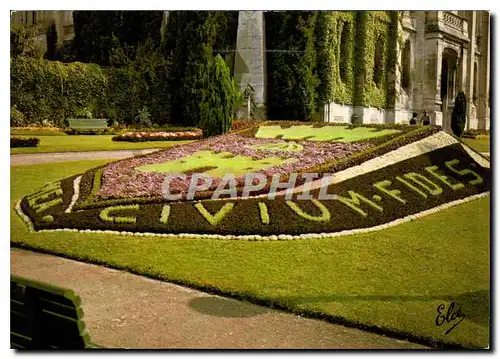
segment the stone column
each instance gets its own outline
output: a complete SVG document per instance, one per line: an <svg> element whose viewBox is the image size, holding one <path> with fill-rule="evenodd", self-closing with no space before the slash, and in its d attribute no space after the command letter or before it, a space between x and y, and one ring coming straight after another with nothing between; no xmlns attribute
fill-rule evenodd
<svg viewBox="0 0 500 359"><path fill-rule="evenodd" d="M489 129L490 125L490 109L488 105L489 92L490 88L490 14L486 11L481 11L480 36L481 34L480 43L481 57L478 64L478 106L477 110L478 128L483 129Z"/></svg>
<svg viewBox="0 0 500 359"><path fill-rule="evenodd" d="M425 11L415 11L416 29L415 45L412 51L414 54L414 67L411 75L413 84L413 110L417 112L420 116L423 110L423 83L424 79L425 59Z"/></svg>
<svg viewBox="0 0 500 359"><path fill-rule="evenodd" d="M435 33L426 34L425 39L424 82L423 80L423 109L428 111L432 118L432 122L437 125L443 125L443 118L441 110L441 106L442 104L440 96L441 82L441 75L443 51L443 42L442 37Z"/></svg>
<svg viewBox="0 0 500 359"><path fill-rule="evenodd" d="M467 69L467 79L464 91L466 96L467 102L467 120L466 129L476 128L476 111L475 106L473 101L474 85L474 65L476 37L476 22L477 20L476 11L471 11L470 19L469 24L469 32L470 40L468 50L469 57L466 63Z"/></svg>
<svg viewBox="0 0 500 359"><path fill-rule="evenodd" d="M264 16L263 11L239 11L237 34L236 52L234 72L234 77L239 89L243 92L249 83L253 87L255 99L259 106L263 107L265 114L266 98L266 84L265 39Z"/></svg>

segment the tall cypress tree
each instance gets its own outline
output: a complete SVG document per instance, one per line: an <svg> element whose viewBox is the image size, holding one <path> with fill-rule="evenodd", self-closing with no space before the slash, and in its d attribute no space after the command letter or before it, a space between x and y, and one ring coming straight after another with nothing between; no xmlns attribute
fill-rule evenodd
<svg viewBox="0 0 500 359"><path fill-rule="evenodd" d="M223 16L222 12L202 11L176 11L170 13L164 50L171 65L171 78L170 87L172 95L172 112L171 117L172 121L185 126L198 126L200 122L200 105L205 85L203 78L214 55L214 47L217 41Z"/></svg>

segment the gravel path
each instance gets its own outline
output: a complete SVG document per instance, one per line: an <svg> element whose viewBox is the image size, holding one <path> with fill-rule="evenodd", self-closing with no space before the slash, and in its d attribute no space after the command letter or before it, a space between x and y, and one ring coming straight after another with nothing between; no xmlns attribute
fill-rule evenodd
<svg viewBox="0 0 500 359"><path fill-rule="evenodd" d="M51 153L19 154L11 155L11 166L24 165L33 165L56 162L76 161L87 160L112 159L122 159L150 153L160 149L139 149L137 150L128 150L106 151L71 152Z"/></svg>
<svg viewBox="0 0 500 359"><path fill-rule="evenodd" d="M158 281L124 272L44 254L11 248L11 273L73 289L82 299L86 325L93 343L111 348L173 348L210 349L376 349L380 348L403 349L425 349L423 346L325 322L320 320L309 319L244 302L213 295L164 282Z"/></svg>

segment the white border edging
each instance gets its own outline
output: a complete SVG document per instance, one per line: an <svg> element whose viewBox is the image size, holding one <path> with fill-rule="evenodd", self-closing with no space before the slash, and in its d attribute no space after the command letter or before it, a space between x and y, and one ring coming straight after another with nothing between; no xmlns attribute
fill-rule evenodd
<svg viewBox="0 0 500 359"><path fill-rule="evenodd" d="M257 235L229 235L207 234L196 234L182 233L178 234L168 233L128 232L124 231L102 230L92 230L88 229L84 230L72 229L67 228L61 229L40 230L35 232L57 232L62 231L86 233L100 233L121 235L155 237L207 239L220 239L258 241L289 240L341 237L355 234L373 232L396 226L400 224L412 221L454 206L474 200L488 196L490 192L485 192L454 201L414 214L380 225L372 227L347 230L339 232L327 233L315 233L296 235L289 235L285 234L265 236ZM18 213L28 224L30 231L34 231L32 222L22 211L19 201L15 208Z"/></svg>
<svg viewBox="0 0 500 359"><path fill-rule="evenodd" d="M24 220L28 227L29 232L35 232L34 226L31 220L22 210L21 205L21 201L23 200L19 200L16 205L15 208L16 211L20 217Z"/></svg>
<svg viewBox="0 0 500 359"><path fill-rule="evenodd" d="M488 168L490 168L490 162L478 154L463 143L462 142L462 146L467 153L468 153L470 157L480 165L483 167Z"/></svg>
<svg viewBox="0 0 500 359"><path fill-rule="evenodd" d="M79 196L80 182L82 178L82 175L81 175L76 178L75 179L73 183L74 191L74 193L71 202L69 206L65 211L65 213L71 213L72 210L77 201Z"/></svg>

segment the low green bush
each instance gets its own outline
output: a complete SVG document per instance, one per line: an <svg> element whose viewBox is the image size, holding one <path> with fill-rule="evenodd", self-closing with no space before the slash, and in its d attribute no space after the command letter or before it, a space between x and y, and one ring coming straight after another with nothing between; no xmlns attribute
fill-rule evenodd
<svg viewBox="0 0 500 359"><path fill-rule="evenodd" d="M40 141L38 138L34 137L29 138L17 137L11 137L10 140L10 148L27 147L37 147Z"/></svg>

